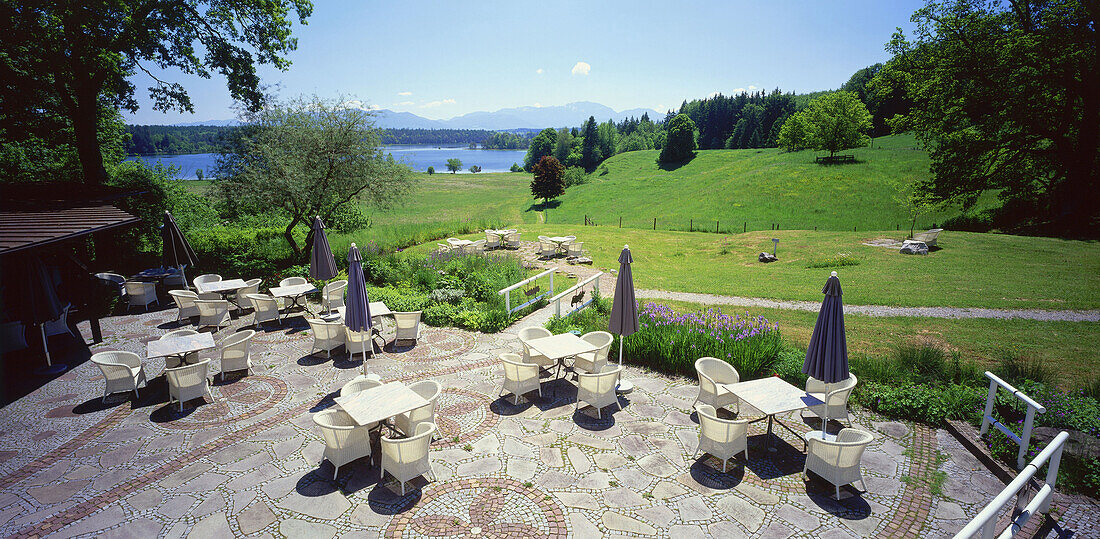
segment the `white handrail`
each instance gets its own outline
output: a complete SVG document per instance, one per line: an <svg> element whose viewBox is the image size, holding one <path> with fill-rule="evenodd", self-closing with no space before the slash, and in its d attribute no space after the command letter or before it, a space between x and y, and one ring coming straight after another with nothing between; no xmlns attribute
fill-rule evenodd
<svg viewBox="0 0 1100 539"><path fill-rule="evenodd" d="M1033 514L1037 512L1046 513L1049 508L1054 489L1065 441L1069 435L1063 430L1025 467L1015 479L1011 482L972 520L955 535L955 539L967 539L979 534L982 539L993 538L1000 511L1013 495L1021 494L1017 498L1016 506L1021 512L999 537L1010 538L1020 531ZM1037 472L1048 460L1050 461L1044 485L1025 507L1020 507L1024 499L1021 492Z"/></svg>
<svg viewBox="0 0 1100 539"><path fill-rule="evenodd" d="M549 269L534 276L502 289L498 291L498 295L502 295L510 291L520 287L546 275L554 272L554 269Z"/></svg>
<svg viewBox="0 0 1100 539"><path fill-rule="evenodd" d="M555 270L550 269L536 275L504 288L498 291L498 294L505 295L506 303L506 312L510 314L536 302L550 294L553 294L554 286L553 277ZM511 291L534 281L546 275L550 274L550 289L548 293L540 294L536 297L518 306L513 309L510 304L510 295Z"/></svg>
<svg viewBox="0 0 1100 539"><path fill-rule="evenodd" d="M987 370L984 375L991 380L979 435L985 435L991 424L1018 445L1017 466L1018 471L1023 468L1025 462L1024 457L1028 449L1033 427L1035 412L1045 413L1045 407ZM1006 426L992 417L998 387L1002 387L1024 402L1028 405L1023 428L1021 435L1017 435Z"/></svg>
<svg viewBox="0 0 1100 539"><path fill-rule="evenodd" d="M599 293L599 285L598 278L604 274L601 272L584 280L565 290L556 296L550 299L549 302L555 304L555 315L561 317L560 301L561 299L591 282L596 281L594 288L595 292ZM586 302L581 308L587 305L590 302ZM570 314L575 311L571 311Z"/></svg>

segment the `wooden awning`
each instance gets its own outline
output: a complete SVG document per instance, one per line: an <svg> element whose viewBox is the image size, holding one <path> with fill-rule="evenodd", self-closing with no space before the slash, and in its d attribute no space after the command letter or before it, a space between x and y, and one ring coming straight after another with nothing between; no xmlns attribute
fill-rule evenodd
<svg viewBox="0 0 1100 539"><path fill-rule="evenodd" d="M112 205L102 201L89 201L84 203L53 204L49 205L29 204L22 209L9 204L0 211L0 255L5 255L114 228L138 223L140 219Z"/></svg>

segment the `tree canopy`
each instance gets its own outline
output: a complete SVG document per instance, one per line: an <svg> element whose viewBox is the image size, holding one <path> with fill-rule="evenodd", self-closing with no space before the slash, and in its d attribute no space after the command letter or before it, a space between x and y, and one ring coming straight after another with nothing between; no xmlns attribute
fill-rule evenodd
<svg viewBox="0 0 1100 539"><path fill-rule="evenodd" d="M244 0L163 2L154 0L117 1L105 0L5 2L0 6L0 16L6 31L0 43L0 100L3 104L0 125L6 133L24 123L41 121L43 115L70 129L85 182L100 183L106 178L99 138L102 116L114 110L139 110L131 77L140 70L155 80L149 91L156 110L194 111L189 96L181 83L160 79L152 70L175 68L185 74L210 78L213 71L226 78L230 95L252 111L260 110L263 99L255 64L269 64L283 70L291 64L285 55L296 48L296 40L291 37L292 9L302 25L313 9L308 0Z"/></svg>
<svg viewBox="0 0 1100 539"><path fill-rule="evenodd" d="M248 128L239 131L240 137L221 158L221 172L224 179L216 183L222 199L233 208L252 209L259 213L274 208L280 208L291 218L283 234L297 255L303 250L295 241L292 232L299 223L307 223L316 214L328 223L334 214L357 202L380 208L387 207L407 194L412 186L410 169L381 152L378 130L372 128L370 113L361 109L343 107L341 103L312 98L268 106L250 116Z"/></svg>
<svg viewBox="0 0 1100 539"><path fill-rule="evenodd" d="M664 163L677 163L686 161L694 157L694 152L696 148L695 135L695 124L689 116L681 113L675 116L668 124L665 144L659 156L658 161Z"/></svg>
<svg viewBox="0 0 1100 539"><path fill-rule="evenodd" d="M912 102L912 110L890 121L895 130L912 130L930 151L932 178L924 185L934 200L959 202L970 207L985 190L997 189L1006 206L1022 207L1038 223L1048 223L1060 230L1089 231L1100 213L1100 194L1095 187L1100 168L1100 39L1097 35L1100 13L1096 3L1077 0L1023 0L1004 3L978 3L960 0L929 3L914 14L915 30L911 38L898 31L887 46L894 56L871 83L877 92L903 92Z"/></svg>
<svg viewBox="0 0 1100 539"><path fill-rule="evenodd" d="M529 146L528 151L525 157L525 170L532 171L534 166L539 163L544 156L552 155L554 151L557 138L557 132L552 128L546 128L533 138Z"/></svg>
<svg viewBox="0 0 1100 539"><path fill-rule="evenodd" d="M458 171L462 169L463 165L462 161L457 158L451 158L447 160L446 165L447 169L454 174Z"/></svg>
<svg viewBox="0 0 1100 539"><path fill-rule="evenodd" d="M550 154L542 158L535 166L533 170L534 175L531 184L531 191L535 199L544 199L544 207L548 201L564 194L564 187L563 180L564 168L558 160Z"/></svg>
<svg viewBox="0 0 1100 539"><path fill-rule="evenodd" d="M868 133L871 128L872 117L864 104L854 92L838 91L819 96L810 102L807 108L788 117L779 132L778 144L789 151L810 148L820 151L829 151L831 157L841 150L865 146L871 141Z"/></svg>

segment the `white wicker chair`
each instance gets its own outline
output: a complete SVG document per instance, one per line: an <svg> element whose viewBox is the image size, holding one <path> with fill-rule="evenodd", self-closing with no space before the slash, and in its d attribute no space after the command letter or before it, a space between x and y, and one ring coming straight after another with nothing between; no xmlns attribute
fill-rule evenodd
<svg viewBox="0 0 1100 539"><path fill-rule="evenodd" d="M199 299L198 294L189 290L170 290L168 293L173 299L178 308L177 321L193 317L199 316L198 309L194 302Z"/></svg>
<svg viewBox="0 0 1100 539"><path fill-rule="evenodd" d="M182 366L177 368L165 369L164 373L167 379L169 387L169 404L178 401L181 412L184 403L193 399L208 396L213 398L208 377L210 358L194 364Z"/></svg>
<svg viewBox="0 0 1100 539"><path fill-rule="evenodd" d="M578 257L583 256L583 242L571 242L566 246L567 250L567 256L572 257Z"/></svg>
<svg viewBox="0 0 1100 539"><path fill-rule="evenodd" d="M146 376L139 356L135 353L123 351L107 351L97 353L91 356L91 361L98 366L104 377L105 385L103 401L112 393L133 391L136 398L138 395L138 388L147 384Z"/></svg>
<svg viewBox="0 0 1100 539"><path fill-rule="evenodd" d="M315 424L320 428L325 444L323 459L328 459L335 467L333 477L334 481L338 474L339 467L363 457L371 457L370 430L369 426L360 426L344 411L337 409L328 409L314 414L312 418Z"/></svg>
<svg viewBox="0 0 1100 539"><path fill-rule="evenodd" d="M270 321L274 320L281 325L281 317L280 308L276 299L266 294L248 294L247 297L252 305L254 310L254 322L253 326L256 327L262 322Z"/></svg>
<svg viewBox="0 0 1100 539"><path fill-rule="evenodd" d="M504 239L505 244L508 248L515 249L520 247L521 237L521 233L517 232L511 232L506 235Z"/></svg>
<svg viewBox="0 0 1100 539"><path fill-rule="evenodd" d="M616 365L605 365L600 373L578 373L578 388L577 401L575 410L579 410L581 403L586 403L596 408L598 417L602 419L602 408L614 404L621 408L616 392L622 368Z"/></svg>
<svg viewBox="0 0 1100 539"><path fill-rule="evenodd" d="M222 340L218 345L221 351L220 371L223 382L225 378L224 374L228 371L236 371L243 370L247 373L252 367L249 348L251 340L256 332L253 330L245 330L233 334Z"/></svg>
<svg viewBox="0 0 1100 539"><path fill-rule="evenodd" d="M195 286L196 292L202 293L203 291L202 285L207 283L218 282L222 280L221 276L217 274L204 274L194 278L192 282Z"/></svg>
<svg viewBox="0 0 1100 539"><path fill-rule="evenodd" d="M226 300L207 300L199 299L194 301L199 313L199 320L197 324L198 327L215 327L215 332L223 326L229 325L230 321L229 309L231 304Z"/></svg>
<svg viewBox="0 0 1100 539"><path fill-rule="evenodd" d="M295 285L308 284L308 280L302 277L288 277L281 280L278 287L294 286ZM294 299L289 297L275 297L280 309L285 309L293 305Z"/></svg>
<svg viewBox="0 0 1100 539"><path fill-rule="evenodd" d="M444 253L448 253L452 250L452 246L445 244L441 243L437 243L439 250L440 251Z"/></svg>
<svg viewBox="0 0 1100 539"><path fill-rule="evenodd" d="M539 241L539 256L546 257L555 257L558 253L558 248L556 244L552 242L546 241Z"/></svg>
<svg viewBox="0 0 1100 539"><path fill-rule="evenodd" d="M412 340L417 341L420 337L420 325L421 311L414 311L412 312L393 312L396 326L396 333L393 341L404 340Z"/></svg>
<svg viewBox="0 0 1100 539"><path fill-rule="evenodd" d="M128 302L128 307L138 306L143 307L148 310L148 305L158 303L156 291L155 283L138 281L126 281L124 285Z"/></svg>
<svg viewBox="0 0 1100 539"><path fill-rule="evenodd" d="M165 364L166 368L172 368L177 367L186 362L195 362L198 357L198 351L181 354L176 354L165 357ZM169 332L161 336L158 340L162 340L168 338L185 336L198 334L198 331L191 329L181 329Z"/></svg>
<svg viewBox="0 0 1100 539"><path fill-rule="evenodd" d="M349 359L353 360L357 354L364 357L363 369L366 373L366 356L369 355L373 356L374 350L374 331L370 330L361 332L353 331L345 327L345 347L349 355Z"/></svg>
<svg viewBox="0 0 1100 539"><path fill-rule="evenodd" d="M492 249L499 248L502 243L502 239L500 234L496 233L491 233L488 231L485 232L486 237L484 247L488 249Z"/></svg>
<svg viewBox="0 0 1100 539"><path fill-rule="evenodd" d="M383 385L381 381L370 378L363 375L360 375L343 385L339 392L339 396L342 397L348 396L362 391Z"/></svg>
<svg viewBox="0 0 1100 539"><path fill-rule="evenodd" d="M394 417L394 425L399 431L407 436L412 436L420 424L435 423L435 413L442 388L440 384L433 380L424 380L408 386L410 390L427 400L428 404Z"/></svg>
<svg viewBox="0 0 1100 539"><path fill-rule="evenodd" d="M515 397L515 405L521 396L532 391L538 391L540 397L542 396L538 365L524 363L519 355L511 353L503 353L501 357L504 370L504 380L498 395L502 395L505 391L513 393Z"/></svg>
<svg viewBox="0 0 1100 539"><path fill-rule="evenodd" d="M523 362L537 365L541 368L549 369L558 365L557 360L548 357L536 351L527 344L528 341L540 338L549 337L553 335L550 331L545 328L537 326L529 326L521 329L518 334L519 339L522 346L522 353Z"/></svg>
<svg viewBox="0 0 1100 539"><path fill-rule="evenodd" d="M828 420L833 419L843 420L849 423L847 404L850 396L858 381L854 374L850 374L849 378L832 384L828 384L819 380L809 377L806 383L806 392L825 403L808 407L809 411L822 419L822 432L825 432Z"/></svg>
<svg viewBox="0 0 1100 539"><path fill-rule="evenodd" d="M418 476L431 474L432 481L436 479L430 463L429 454L430 443L437 431L436 425L432 423L423 423L418 426L414 436L402 439L381 438L381 456L380 481L388 471L401 485L401 494L405 495L405 484Z"/></svg>
<svg viewBox="0 0 1100 539"><path fill-rule="evenodd" d="M807 453L804 469L804 475L812 471L835 486L837 500L840 496L840 486L860 481L865 492L866 488L860 469L860 460L867 446L874 439L870 433L859 429L845 428L839 431L834 441L812 436L807 438Z"/></svg>
<svg viewBox="0 0 1100 539"><path fill-rule="evenodd" d="M340 322L330 322L319 319L307 319L307 323L310 325L314 338L313 346L311 347L310 354L312 354L316 351L325 351L327 357L331 358L331 351L345 344L345 337L344 324Z"/></svg>
<svg viewBox="0 0 1100 539"><path fill-rule="evenodd" d="M485 250L488 242L484 239L480 239L475 241L469 245L469 252L472 254L483 253Z"/></svg>
<svg viewBox="0 0 1100 539"><path fill-rule="evenodd" d="M600 372L603 366L607 364L609 350L614 338L609 332L601 331L587 333L581 337L582 339L601 348L593 352L580 354L575 357L574 367L574 371L580 370L589 373Z"/></svg>
<svg viewBox="0 0 1100 539"><path fill-rule="evenodd" d="M45 322L44 327L46 336L48 337L56 335L68 334L77 337L69 326L68 323L67 318L72 308L72 304L69 303L64 306L62 311L58 318L54 320Z"/></svg>
<svg viewBox="0 0 1100 539"><path fill-rule="evenodd" d="M322 289L322 305L325 312L329 312L345 305L344 300L345 291L348 285L348 280L336 280L325 285Z"/></svg>
<svg viewBox="0 0 1100 539"><path fill-rule="evenodd" d="M126 282L126 278L122 275L108 272L95 273L95 277L101 280L111 284L117 287L120 296L125 296L125 290L124 283Z"/></svg>
<svg viewBox="0 0 1100 539"><path fill-rule="evenodd" d="M734 457L737 453L744 452L746 460L748 459L747 444L747 431L750 420L746 419L730 420L719 418L714 407L708 404L698 404L696 409L700 425L699 443L696 453L703 452L714 456L722 460L722 472L726 472L728 460Z"/></svg>
<svg viewBox="0 0 1100 539"><path fill-rule="evenodd" d="M251 279L245 282L246 286L243 288L237 290L234 295L234 299L241 309L256 309L248 297L251 294L258 294L262 279L257 278L255 279Z"/></svg>
<svg viewBox="0 0 1100 539"><path fill-rule="evenodd" d="M708 404L717 409L733 404L739 409L739 400L736 395L731 392L720 384L733 384L739 382L739 375L734 367L725 361L712 357L703 357L694 362L700 385L700 389L695 403L702 402Z"/></svg>

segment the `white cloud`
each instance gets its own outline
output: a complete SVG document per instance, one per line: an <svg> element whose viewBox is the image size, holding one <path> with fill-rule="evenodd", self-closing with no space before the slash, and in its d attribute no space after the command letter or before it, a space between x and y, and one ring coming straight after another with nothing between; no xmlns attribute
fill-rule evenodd
<svg viewBox="0 0 1100 539"><path fill-rule="evenodd" d="M538 74L540 75L544 73L544 71L542 68L538 68L537 70L536 68L536 74Z"/></svg>
<svg viewBox="0 0 1100 539"><path fill-rule="evenodd" d="M583 61L579 61L572 67L571 71L572 75L588 75L591 69L591 65Z"/></svg>
<svg viewBox="0 0 1100 539"><path fill-rule="evenodd" d="M747 88L751 91L755 90L758 88L754 85L751 85Z"/></svg>
<svg viewBox="0 0 1100 539"><path fill-rule="evenodd" d="M413 101L403 101L401 102L395 103L396 106L410 106L415 104L415 102Z"/></svg>
<svg viewBox="0 0 1100 539"><path fill-rule="evenodd" d="M408 96L412 95L412 92L410 91L401 91L403 92L398 92L397 95L402 96Z"/></svg>
<svg viewBox="0 0 1100 539"><path fill-rule="evenodd" d="M742 87L738 87L740 88L735 88L732 93L733 93L733 95L739 94L747 91L746 90L746 89Z"/></svg>
<svg viewBox="0 0 1100 539"><path fill-rule="evenodd" d="M340 103L340 107L348 109L357 109L370 111L373 110L381 110L381 107L377 105L371 105L367 104L360 100L356 99L350 99L352 100L347 100Z"/></svg>
<svg viewBox="0 0 1100 539"><path fill-rule="evenodd" d="M708 97L711 98L717 97L720 93L721 92L716 91L709 94Z"/></svg>
<svg viewBox="0 0 1100 539"><path fill-rule="evenodd" d="M441 106L447 104L454 104L456 103L455 99L447 98L447 99L432 101L420 105L420 108L433 108Z"/></svg>
<svg viewBox="0 0 1100 539"><path fill-rule="evenodd" d="M541 108L542 106L540 102L536 102L532 105L537 108Z"/></svg>

